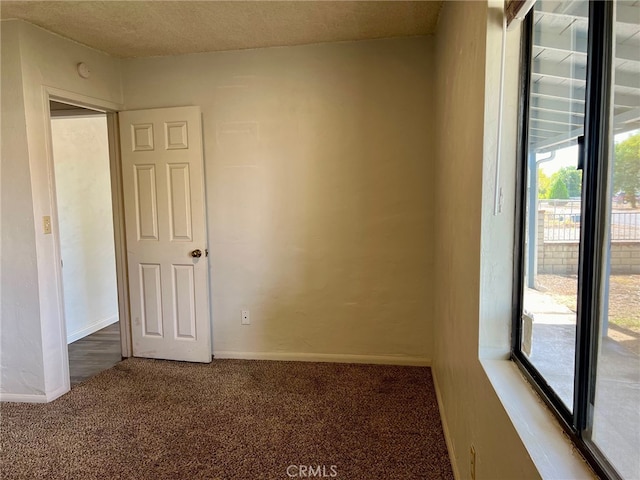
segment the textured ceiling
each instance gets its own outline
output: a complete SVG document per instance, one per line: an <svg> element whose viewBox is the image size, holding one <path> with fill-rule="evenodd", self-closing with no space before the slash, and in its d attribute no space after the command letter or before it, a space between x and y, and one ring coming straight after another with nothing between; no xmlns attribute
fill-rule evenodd
<svg viewBox="0 0 640 480"><path fill-rule="evenodd" d="M4 1L0 1L0 19L19 18L76 41L118 57L138 57L291 45L415 35L432 34L435 30L442 1L293 1L289 2L257 1L60 1Z"/></svg>

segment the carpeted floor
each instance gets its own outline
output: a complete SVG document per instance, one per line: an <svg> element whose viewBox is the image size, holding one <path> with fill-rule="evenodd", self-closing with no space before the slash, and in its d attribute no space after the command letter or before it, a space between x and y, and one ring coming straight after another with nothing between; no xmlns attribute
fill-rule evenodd
<svg viewBox="0 0 640 480"><path fill-rule="evenodd" d="M333 478L346 480L453 479L429 368L318 363L217 360L208 365L137 359L129 359L75 387L71 392L49 404L1 404L1 479L154 479L188 480L192 479L269 480L296 478Z"/></svg>

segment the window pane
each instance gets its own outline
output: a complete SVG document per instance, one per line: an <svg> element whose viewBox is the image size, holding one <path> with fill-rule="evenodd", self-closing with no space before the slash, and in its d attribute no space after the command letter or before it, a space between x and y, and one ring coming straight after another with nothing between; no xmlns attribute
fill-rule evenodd
<svg viewBox="0 0 640 480"><path fill-rule="evenodd" d="M526 275L524 288L522 322L522 350L571 412L573 407L574 374L576 331L577 278L581 216L582 177L578 165L578 137L583 135L584 125L588 22L588 1L563 2L539 1L534 8L534 21L529 128L528 173L526 244Z"/></svg>
<svg viewBox="0 0 640 480"><path fill-rule="evenodd" d="M615 7L617 20L614 29L614 56L612 109L611 156L609 164L609 215L606 223L607 235L603 288L604 305L600 320L600 335L597 361L596 384L591 438L624 478L635 479L640 477L640 375L640 7L636 2L618 2Z"/></svg>

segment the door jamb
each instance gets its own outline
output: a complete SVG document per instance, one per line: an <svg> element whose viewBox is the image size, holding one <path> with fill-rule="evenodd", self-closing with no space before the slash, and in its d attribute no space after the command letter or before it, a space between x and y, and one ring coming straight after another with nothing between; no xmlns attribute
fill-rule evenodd
<svg viewBox="0 0 640 480"><path fill-rule="evenodd" d="M61 256L61 249L59 231L57 199L55 186L51 124L51 114L49 106L49 101L57 101L105 113L107 118L111 189L114 233L114 245L116 264L116 277L118 296L118 309L120 326L121 352L122 357L130 357L132 353L130 312L129 307L129 290L125 236L124 213L124 206L122 192L122 170L121 170L118 120L116 112L122 109L119 104L51 87L44 86L43 91L43 98L45 105L45 138L49 176L49 184L53 217L53 237L55 248L55 264L58 304L60 309L59 319L61 323L60 330L64 344L61 346L65 360L65 371L63 377L69 378L67 347L66 322L64 311Z"/></svg>
<svg viewBox="0 0 640 480"><path fill-rule="evenodd" d="M127 259L125 221L124 202L122 182L122 170L118 116L116 112L107 112L107 118L112 195L112 208L114 219L114 239L117 279L119 317L121 321L120 327L121 345L121 357L129 357L133 356L132 346L128 270Z"/></svg>

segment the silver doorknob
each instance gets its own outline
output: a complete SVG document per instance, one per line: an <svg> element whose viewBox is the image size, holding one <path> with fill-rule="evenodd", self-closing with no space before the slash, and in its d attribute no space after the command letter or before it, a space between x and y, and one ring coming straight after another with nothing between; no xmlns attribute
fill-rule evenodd
<svg viewBox="0 0 640 480"><path fill-rule="evenodd" d="M191 252L191 256L195 258L200 258L202 255L202 251L200 249L196 249Z"/></svg>

